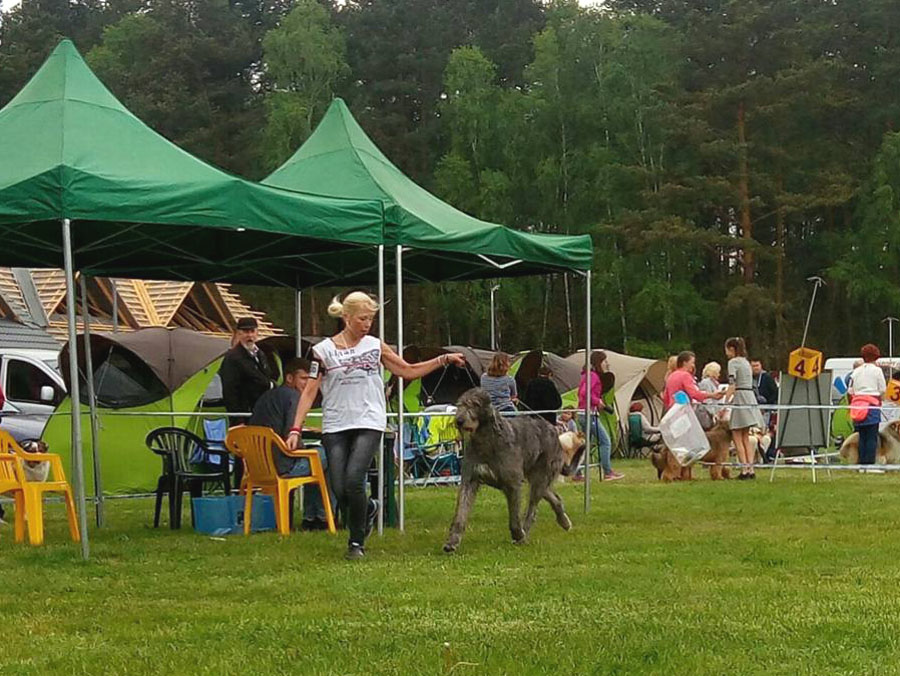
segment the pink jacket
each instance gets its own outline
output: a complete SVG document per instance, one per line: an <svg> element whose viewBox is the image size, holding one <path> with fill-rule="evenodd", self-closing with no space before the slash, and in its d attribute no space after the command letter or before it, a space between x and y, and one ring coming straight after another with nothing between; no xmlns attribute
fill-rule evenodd
<svg viewBox="0 0 900 676"><path fill-rule="evenodd" d="M667 410L674 404L674 396L677 392L682 391L686 393L693 401L704 401L712 396L712 394L699 389L692 374L684 370L676 370L669 374L666 379L663 399L664 409Z"/></svg>
<svg viewBox="0 0 900 676"><path fill-rule="evenodd" d="M601 379L598 372L591 370L591 410L599 410L603 405L602 399L603 391L603 387ZM582 374L578 390L578 408L585 408L586 394L585 396L586 386L585 372Z"/></svg>

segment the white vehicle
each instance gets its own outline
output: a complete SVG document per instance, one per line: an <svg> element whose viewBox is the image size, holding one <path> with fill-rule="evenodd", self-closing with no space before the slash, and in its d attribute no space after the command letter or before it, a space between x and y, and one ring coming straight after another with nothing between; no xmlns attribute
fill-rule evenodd
<svg viewBox="0 0 900 676"><path fill-rule="evenodd" d="M832 382L832 399L836 402L846 393L848 377L853 370L854 362L861 361L861 357L833 357L826 360L823 370L831 372ZM884 370L886 381L891 378L892 372L900 370L900 357L895 357L892 363L889 357L882 357L875 362Z"/></svg>
<svg viewBox="0 0 900 676"><path fill-rule="evenodd" d="M57 371L58 352L48 350L4 350L0 351L0 380L6 400L3 406L0 428L10 432L17 441L40 438L49 417L66 395L65 383Z"/></svg>

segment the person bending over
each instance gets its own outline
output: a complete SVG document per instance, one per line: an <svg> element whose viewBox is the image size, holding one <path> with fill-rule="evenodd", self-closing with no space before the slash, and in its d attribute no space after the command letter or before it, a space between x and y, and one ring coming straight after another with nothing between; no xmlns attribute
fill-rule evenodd
<svg viewBox="0 0 900 676"><path fill-rule="evenodd" d="M378 338L368 335L379 308L378 302L366 293L354 290L340 300L336 297L328 307L328 314L339 320L339 332L314 346L309 381L302 394L287 441L288 448L295 449L301 445L301 428L317 395L321 389L323 443L328 461L330 486L338 505L347 506L349 538L346 559L363 559L365 539L371 531L379 504L366 496L366 476L376 451L380 448L386 424L386 405L381 370L382 365L395 375L406 380L414 380L450 364L465 367L465 359L461 353L444 354L425 362L409 364Z"/></svg>

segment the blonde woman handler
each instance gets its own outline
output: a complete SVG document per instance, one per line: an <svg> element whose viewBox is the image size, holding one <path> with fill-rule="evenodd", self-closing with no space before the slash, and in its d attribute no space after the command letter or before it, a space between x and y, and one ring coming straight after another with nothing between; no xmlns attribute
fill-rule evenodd
<svg viewBox="0 0 900 676"><path fill-rule="evenodd" d="M414 380L449 364L464 366L465 360L462 354L444 354L425 362L409 364L378 338L369 335L379 304L365 292L355 291L346 295L342 302L336 297L329 306L328 314L343 321L337 334L318 343L313 349L314 360L309 381L301 396L287 442L291 450L301 446L301 428L318 392L322 391L322 442L327 455L329 481L337 503L348 508L349 543L346 559L361 559L365 554L364 545L378 507L376 501L367 499L365 486L367 472L381 443L386 424L386 403L380 369L382 364L393 374L406 380Z"/></svg>

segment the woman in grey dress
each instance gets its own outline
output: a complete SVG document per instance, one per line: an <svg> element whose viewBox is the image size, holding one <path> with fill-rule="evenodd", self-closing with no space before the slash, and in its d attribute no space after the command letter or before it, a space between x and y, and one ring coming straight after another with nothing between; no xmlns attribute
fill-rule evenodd
<svg viewBox="0 0 900 676"><path fill-rule="evenodd" d="M749 439L750 427L763 426L757 400L752 387L752 369L746 357L746 347L743 338L731 337L725 343L725 353L729 360L727 367L729 386L726 396L733 396L730 423L732 437L742 469L738 478L742 480L755 479L755 472L753 467L755 460L755 453L750 444Z"/></svg>

